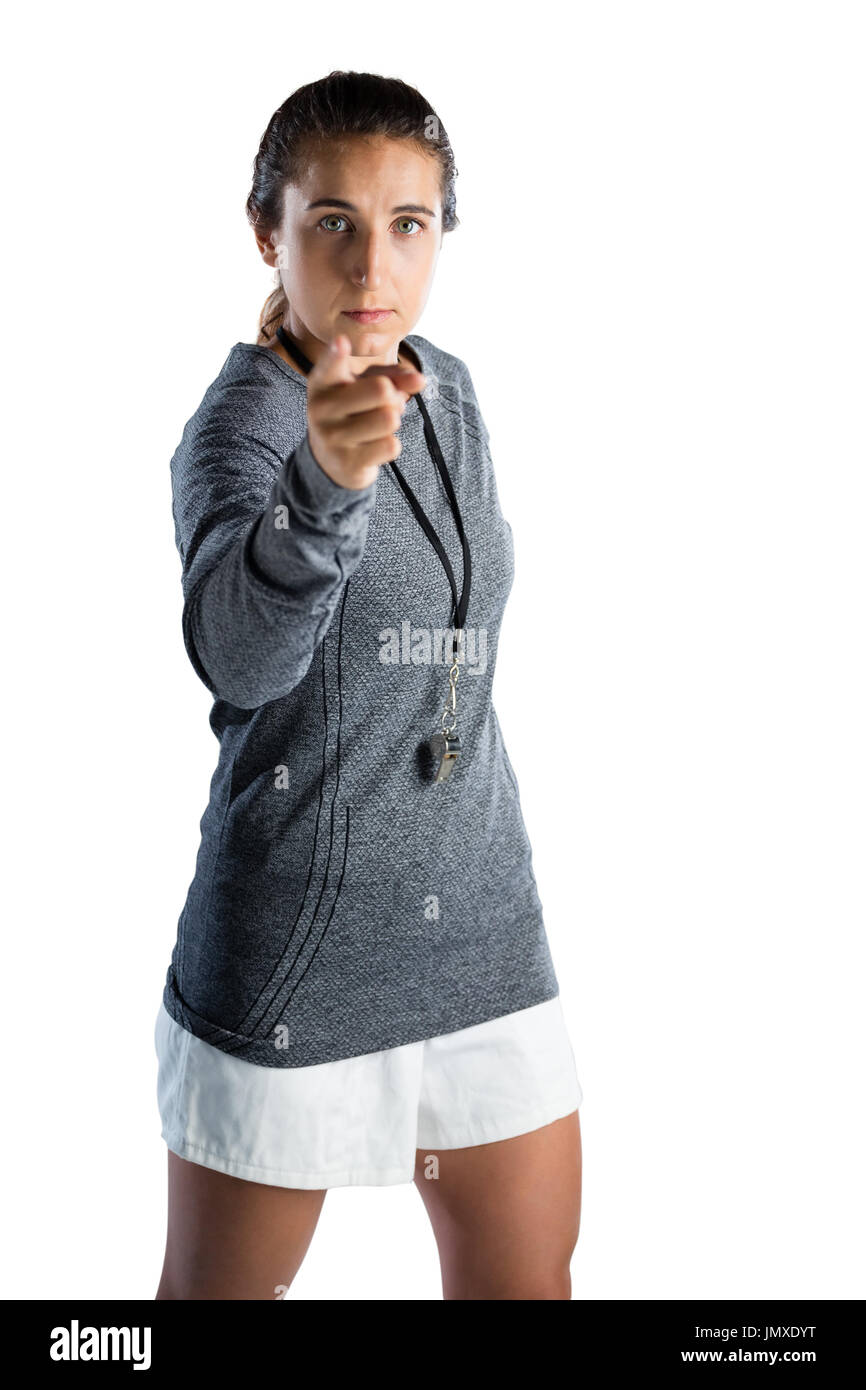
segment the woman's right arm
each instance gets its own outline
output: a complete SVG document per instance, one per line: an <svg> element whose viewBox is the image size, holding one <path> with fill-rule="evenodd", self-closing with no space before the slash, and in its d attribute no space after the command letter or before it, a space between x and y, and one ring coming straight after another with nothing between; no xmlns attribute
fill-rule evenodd
<svg viewBox="0 0 866 1390"><path fill-rule="evenodd" d="M250 413L244 414L236 386L213 404L201 422L190 421L172 463L173 505L177 543L183 566L183 637L193 667L213 696L249 710L289 693L307 672L318 643L331 622L342 588L362 558L378 480L361 489L343 487L321 468L311 450L308 433L284 461L253 426L255 399L250 399Z"/></svg>

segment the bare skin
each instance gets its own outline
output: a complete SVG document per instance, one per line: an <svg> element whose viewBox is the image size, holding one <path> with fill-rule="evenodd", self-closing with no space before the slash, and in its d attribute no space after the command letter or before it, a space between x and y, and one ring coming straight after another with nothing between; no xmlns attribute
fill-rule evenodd
<svg viewBox="0 0 866 1390"><path fill-rule="evenodd" d="M571 1300L570 1262L579 1234L581 1200L582 1152L578 1110L543 1127L511 1139L455 1150L417 1151L415 1181L430 1218L439 1253L444 1300ZM438 1159L438 1178L425 1176L433 1167L429 1161L431 1153Z"/></svg>
<svg viewBox="0 0 866 1390"><path fill-rule="evenodd" d="M415 368L399 364L373 364L357 375L351 365L349 336L338 331L326 347L326 351L305 375L307 391L306 416L310 448L318 463L333 480L344 488L363 489L374 484L381 464L395 460L403 449L397 433L410 395L426 386L426 376Z"/></svg>
<svg viewBox="0 0 866 1390"><path fill-rule="evenodd" d="M455 1150L416 1150L415 1182L431 1222L439 1255L444 1300L567 1300L571 1299L570 1262L579 1234L582 1160L578 1110L550 1124L512 1139ZM326 1191L279 1188L232 1177L184 1160L169 1150L169 1235L157 1300L272 1300L284 1297L300 1268L321 1213Z"/></svg>
<svg viewBox="0 0 866 1390"><path fill-rule="evenodd" d="M326 1191L278 1188L227 1175L183 1159L168 1149L168 1236L157 1300L253 1300L282 1298L284 1289L290 1286L305 1256L319 1218Z"/></svg>
<svg viewBox="0 0 866 1390"><path fill-rule="evenodd" d="M278 337L274 335L263 345L274 352L300 377L304 376L283 346ZM420 366L414 358L409 356L405 351L398 352L397 361L398 365L410 369L420 370Z"/></svg>
<svg viewBox="0 0 866 1390"><path fill-rule="evenodd" d="M312 453L324 470L342 486L360 490L373 484L380 466L398 458L401 446L397 434L409 395L424 388L426 379L399 349L420 316L429 294L443 240L440 166L429 150L407 139L352 136L309 142L294 183L284 186L278 225L256 228L256 242L265 264L275 268L287 301L281 324L314 365L308 377L308 426ZM275 336L266 345L302 375ZM384 316L373 323L352 319L352 312L375 310Z"/></svg>
<svg viewBox="0 0 866 1390"><path fill-rule="evenodd" d="M289 306L283 321L286 329L314 365L335 335L345 332L351 343L348 365L356 377L373 365L397 365L399 343L410 333L420 317L430 292L443 239L439 167L434 157L407 140L353 137L313 145L297 183L285 187L281 225L255 237L265 264L277 269ZM344 311L374 308L390 311L384 321L360 324Z"/></svg>

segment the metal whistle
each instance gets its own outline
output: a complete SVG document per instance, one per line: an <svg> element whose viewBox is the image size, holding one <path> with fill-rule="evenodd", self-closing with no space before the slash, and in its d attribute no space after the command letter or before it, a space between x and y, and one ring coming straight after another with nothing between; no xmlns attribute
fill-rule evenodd
<svg viewBox="0 0 866 1390"><path fill-rule="evenodd" d="M459 737L455 731L448 732L438 732L431 737L429 744L434 758L438 760L434 781L441 782L447 779L452 771L460 750L460 744Z"/></svg>

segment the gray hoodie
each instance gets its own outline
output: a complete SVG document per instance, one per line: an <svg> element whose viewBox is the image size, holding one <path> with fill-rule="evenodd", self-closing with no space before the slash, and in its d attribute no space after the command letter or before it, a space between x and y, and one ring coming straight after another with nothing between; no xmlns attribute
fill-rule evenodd
<svg viewBox="0 0 866 1390"><path fill-rule="evenodd" d="M448 690L452 596L446 573L388 464L366 490L344 489L326 474L311 452L306 424L306 381L268 348L237 342L187 425L171 463L175 533L182 564L184 645L195 670L214 698L209 721L219 745L192 883L183 908L164 992L167 1012L188 1031L231 1054L265 1066L298 1067L360 1055L452 1032L540 1003L558 994L517 787L491 697L500 622L513 580L513 535L500 510L488 437L466 364L416 334L407 337L428 380L423 393L455 490L471 550L472 582L457 687L457 728L462 750L447 781L432 782L424 745L439 728ZM438 533L461 592L464 554L444 488L426 445L419 403L411 397L400 428L399 466Z"/></svg>

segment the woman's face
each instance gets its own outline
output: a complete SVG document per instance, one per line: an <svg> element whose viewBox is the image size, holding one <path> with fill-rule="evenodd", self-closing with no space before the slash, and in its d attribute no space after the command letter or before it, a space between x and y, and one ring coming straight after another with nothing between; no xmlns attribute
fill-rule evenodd
<svg viewBox="0 0 866 1390"><path fill-rule="evenodd" d="M313 362L336 333L346 333L351 343L351 365L357 373L375 363L396 363L398 343L413 329L427 301L443 236L439 161L404 140L356 136L316 143L297 184L285 188L283 223L267 242L257 238L266 263L278 267L289 305L285 325ZM388 310L381 320L365 322L348 316L350 310Z"/></svg>

